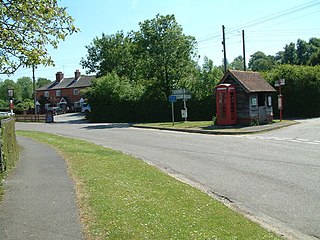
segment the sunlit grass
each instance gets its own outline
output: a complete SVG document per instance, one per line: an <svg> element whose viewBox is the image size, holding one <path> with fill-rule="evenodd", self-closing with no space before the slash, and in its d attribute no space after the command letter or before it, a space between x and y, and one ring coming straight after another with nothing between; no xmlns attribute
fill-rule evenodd
<svg viewBox="0 0 320 240"><path fill-rule="evenodd" d="M19 131L18 135L30 137L42 143L48 144L58 150L66 160L72 177L76 181L78 199L81 218L85 226L85 234L87 239L246 239L280 239L274 234L269 232L197 189L181 182L142 161L123 153L82 141L43 133Z"/></svg>

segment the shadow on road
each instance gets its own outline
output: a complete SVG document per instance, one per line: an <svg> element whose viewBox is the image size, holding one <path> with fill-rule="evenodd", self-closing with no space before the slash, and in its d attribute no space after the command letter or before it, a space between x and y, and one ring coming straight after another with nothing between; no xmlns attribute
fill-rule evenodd
<svg viewBox="0 0 320 240"><path fill-rule="evenodd" d="M90 125L83 127L83 129L91 130L104 129L123 128L128 128L132 126L132 124L128 123L110 123L106 124Z"/></svg>

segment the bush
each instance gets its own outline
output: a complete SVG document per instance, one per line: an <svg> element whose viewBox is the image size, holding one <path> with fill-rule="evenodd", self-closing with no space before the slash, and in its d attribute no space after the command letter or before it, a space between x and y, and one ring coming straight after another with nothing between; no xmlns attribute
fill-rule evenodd
<svg viewBox="0 0 320 240"><path fill-rule="evenodd" d="M15 122L12 117L7 119L5 119L1 120L1 149L0 170L0 196L1 194L1 181L5 174L13 168L16 162L19 157L19 148L16 140L15 131Z"/></svg>

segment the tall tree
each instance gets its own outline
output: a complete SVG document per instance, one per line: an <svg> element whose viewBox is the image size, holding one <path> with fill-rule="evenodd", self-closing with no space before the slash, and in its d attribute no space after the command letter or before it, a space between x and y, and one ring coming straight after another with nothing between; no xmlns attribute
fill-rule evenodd
<svg viewBox="0 0 320 240"><path fill-rule="evenodd" d="M313 66L320 65L320 48L318 48L317 52L313 53L310 58L308 62L308 66L309 65Z"/></svg>
<svg viewBox="0 0 320 240"><path fill-rule="evenodd" d="M275 67L276 63L275 58L272 56L268 56L264 53L260 51L258 51L250 56L249 64L249 68L254 71L267 71Z"/></svg>
<svg viewBox="0 0 320 240"><path fill-rule="evenodd" d="M0 99L5 100L3 101L8 101L8 89L13 89L14 91L14 100L17 101L21 101L22 99L22 92L20 86L13 81L14 80L7 79L3 81L0 81Z"/></svg>
<svg viewBox="0 0 320 240"><path fill-rule="evenodd" d="M29 77L23 77L18 79L17 80L16 85L18 85L19 86L21 90L21 94L22 100L27 99L32 99L33 90L32 79Z"/></svg>
<svg viewBox="0 0 320 240"><path fill-rule="evenodd" d="M216 86L223 76L223 68L216 67L213 62L212 60L205 56L204 61L202 66L199 70L200 74L197 78L190 82L188 87L191 89L193 97L196 99L201 100L211 96L213 96L215 86Z"/></svg>
<svg viewBox="0 0 320 240"><path fill-rule="evenodd" d="M176 86L178 81L188 75L188 71L190 64L194 64L192 60L196 57L196 45L195 38L184 34L181 26L177 23L174 15L169 15L163 16L157 15L156 18L139 23L140 27L140 31L136 33L136 40L138 49L142 56L141 60L143 65L144 75L147 78L155 78L163 91L168 95L169 95L172 89Z"/></svg>
<svg viewBox="0 0 320 240"><path fill-rule="evenodd" d="M88 52L86 57L81 60L82 67L89 69L88 73L97 73L99 77L108 73L114 72L120 77L124 76L134 81L143 80L147 80L156 84L166 95L170 94L172 89L178 86L179 81L188 76L194 66L194 61L196 50L196 45L194 37L184 35L181 27L176 21L174 15L161 16L157 14L156 18L139 23L140 30L136 32L130 32L126 35L122 32L118 32L113 35L104 35L100 38L95 38L91 44L87 48Z"/></svg>
<svg viewBox="0 0 320 240"><path fill-rule="evenodd" d="M64 40L67 35L76 32L77 28L73 25L74 19L67 14L66 9L58 6L57 0L30 0L26 1L16 0L2 0L0 4L0 50L0 73L8 75L14 73L21 65L30 66L34 64L52 65L53 61L48 53L48 45L57 48L59 41Z"/></svg>
<svg viewBox="0 0 320 240"><path fill-rule="evenodd" d="M295 44L291 42L288 46L288 43L284 48L283 57L282 55L281 63L284 64L289 64L293 65L298 63L298 58L297 51L295 47Z"/></svg>
<svg viewBox="0 0 320 240"><path fill-rule="evenodd" d="M229 68L236 70L244 70L244 60L242 56L241 55L237 57L233 60L234 61L230 63Z"/></svg>
<svg viewBox="0 0 320 240"><path fill-rule="evenodd" d="M306 41L299 39L297 41L297 64L302 65L306 65L310 57L310 52L308 51L310 47L309 48L309 44Z"/></svg>
<svg viewBox="0 0 320 240"><path fill-rule="evenodd" d="M134 46L133 39L130 32L127 36L122 31L112 35L108 35L102 34L101 38L96 37L90 45L86 46L88 53L86 59L82 57L81 63L84 68L88 69L87 73L95 73L99 76L106 75L107 73L116 72L118 76L127 76L131 79L135 77L136 62L137 56L134 56Z"/></svg>
<svg viewBox="0 0 320 240"><path fill-rule="evenodd" d="M36 88L39 88L48 84L51 82L50 80L46 78L41 78L41 77L37 79L36 84Z"/></svg>

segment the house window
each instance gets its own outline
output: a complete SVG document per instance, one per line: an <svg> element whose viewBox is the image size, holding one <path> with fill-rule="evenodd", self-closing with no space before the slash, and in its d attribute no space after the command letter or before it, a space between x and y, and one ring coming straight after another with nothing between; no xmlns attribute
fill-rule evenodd
<svg viewBox="0 0 320 240"><path fill-rule="evenodd" d="M45 91L44 93L44 97L49 97L49 91Z"/></svg>
<svg viewBox="0 0 320 240"><path fill-rule="evenodd" d="M61 96L61 90L56 90L56 96L59 97Z"/></svg>
<svg viewBox="0 0 320 240"><path fill-rule="evenodd" d="M45 104L45 109L47 110L49 108L50 104Z"/></svg>
<svg viewBox="0 0 320 240"><path fill-rule="evenodd" d="M78 89L74 89L73 92L74 95L79 95L79 90Z"/></svg>

